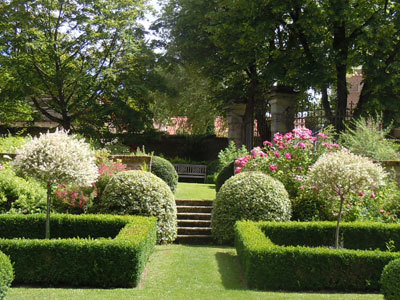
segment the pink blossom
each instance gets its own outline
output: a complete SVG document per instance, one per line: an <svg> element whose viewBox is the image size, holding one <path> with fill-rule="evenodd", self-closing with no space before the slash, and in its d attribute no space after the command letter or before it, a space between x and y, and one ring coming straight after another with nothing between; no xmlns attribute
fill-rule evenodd
<svg viewBox="0 0 400 300"><path fill-rule="evenodd" d="M317 134L317 136L324 139L328 139L329 137L322 132L321 132Z"/></svg>
<svg viewBox="0 0 400 300"><path fill-rule="evenodd" d="M362 192L359 192L359 194L362 198L363 197L366 195Z"/></svg>
<svg viewBox="0 0 400 300"><path fill-rule="evenodd" d="M240 173L242 170L242 168L240 167L236 167L235 170L235 174Z"/></svg>
<svg viewBox="0 0 400 300"><path fill-rule="evenodd" d="M376 198L376 196L374 192L371 193L371 198Z"/></svg>
<svg viewBox="0 0 400 300"><path fill-rule="evenodd" d="M318 187L316 186L311 186L311 189L318 191Z"/></svg>
<svg viewBox="0 0 400 300"><path fill-rule="evenodd" d="M376 185L372 185L371 188L372 189L376 189Z"/></svg>
<svg viewBox="0 0 400 300"><path fill-rule="evenodd" d="M0 164L0 170L4 169L3 168L2 164Z"/></svg>
<svg viewBox="0 0 400 300"><path fill-rule="evenodd" d="M333 216L336 217L338 216L338 213L333 213Z"/></svg>
<svg viewBox="0 0 400 300"><path fill-rule="evenodd" d="M263 144L265 146L272 147L272 143L268 141L264 141Z"/></svg>
<svg viewBox="0 0 400 300"><path fill-rule="evenodd" d="M274 154L279 160L280 156L279 152L275 151L277 152L274 152Z"/></svg>
<svg viewBox="0 0 400 300"><path fill-rule="evenodd" d="M299 189L304 190L305 189L304 186L300 186Z"/></svg>
<svg viewBox="0 0 400 300"><path fill-rule="evenodd" d="M382 209L379 210L380 213L384 213L385 211Z"/></svg>
<svg viewBox="0 0 400 300"><path fill-rule="evenodd" d="M310 141L315 142L317 139L317 137L310 137L309 139Z"/></svg>
<svg viewBox="0 0 400 300"><path fill-rule="evenodd" d="M300 149L305 149L306 148L306 144L302 142L300 142L299 141L298 146Z"/></svg>
<svg viewBox="0 0 400 300"><path fill-rule="evenodd" d="M297 167L298 170L302 170L303 168L300 166Z"/></svg>
<svg viewBox="0 0 400 300"><path fill-rule="evenodd" d="M291 154L289 153L285 153L285 157L290 160L292 159Z"/></svg>
<svg viewBox="0 0 400 300"><path fill-rule="evenodd" d="M269 167L271 171L275 171L279 168L275 165L270 164Z"/></svg>

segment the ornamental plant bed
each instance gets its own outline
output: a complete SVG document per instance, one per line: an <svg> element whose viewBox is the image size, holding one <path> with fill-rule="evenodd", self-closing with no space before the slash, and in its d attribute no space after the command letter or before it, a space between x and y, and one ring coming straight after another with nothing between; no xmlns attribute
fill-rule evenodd
<svg viewBox="0 0 400 300"><path fill-rule="evenodd" d="M238 255L245 272L247 284L250 288L265 290L310 290L314 291L327 290L333 290L343 292L377 292L381 289L379 281L384 266L392 260L400 257L400 252L390 252L385 250L400 247L400 224L394 224L388 225L380 223L344 223L342 229L342 240L346 249L330 249L325 247L334 243L336 223L332 222L287 222L289 223L238 221L235 227L235 244Z"/></svg>
<svg viewBox="0 0 400 300"><path fill-rule="evenodd" d="M51 220L51 239L44 240L45 215L0 215L0 250L9 256L13 264L15 275L14 284L36 284L42 286L84 286L108 288L113 287L132 287L137 286L146 263L156 244L156 217L98 215L52 215Z"/></svg>

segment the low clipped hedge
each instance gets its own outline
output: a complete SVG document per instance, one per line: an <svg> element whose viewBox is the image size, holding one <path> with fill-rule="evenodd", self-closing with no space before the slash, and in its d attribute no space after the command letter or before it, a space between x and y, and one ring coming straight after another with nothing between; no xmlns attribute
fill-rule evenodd
<svg viewBox="0 0 400 300"><path fill-rule="evenodd" d="M55 286L59 285L100 287L104 288L115 287L132 287L137 286L146 263L156 244L156 217L131 216L89 215L72 216L68 215L52 215L51 220L51 240L38 239L44 236L45 220L45 215L0 215L0 250L9 256L14 266L16 284L37 284L43 286ZM18 231L24 233L11 236Z"/></svg>
<svg viewBox="0 0 400 300"><path fill-rule="evenodd" d="M342 229L345 247L359 246L362 250L346 249L330 249L324 246L333 244L335 232L335 222L305 223L296 222L286 223L239 221L235 227L235 244L239 258L244 268L248 286L253 289L270 290L330 290L352 292L378 292L380 288L380 279L383 268L391 261L400 257L400 252L384 252L379 241L375 243L374 238L381 239L377 234L381 233L388 239L386 243L392 239L397 247L399 241L400 225L387 225L375 223L362 224L356 223L344 223ZM374 236L370 243L366 238ZM381 248L383 250L363 250Z"/></svg>
<svg viewBox="0 0 400 300"><path fill-rule="evenodd" d="M13 268L10 260L9 257L4 254L4 253L0 252L0 300L4 300L6 296L9 288L14 278Z"/></svg>

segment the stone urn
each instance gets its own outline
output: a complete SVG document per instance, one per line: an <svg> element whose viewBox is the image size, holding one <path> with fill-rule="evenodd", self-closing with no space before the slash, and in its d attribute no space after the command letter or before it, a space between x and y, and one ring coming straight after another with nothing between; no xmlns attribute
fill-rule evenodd
<svg viewBox="0 0 400 300"><path fill-rule="evenodd" d="M145 156L125 155L111 155L110 158L114 161L120 161L124 164L127 165L127 169L132 170L140 170L145 166L148 171L151 171L152 156Z"/></svg>

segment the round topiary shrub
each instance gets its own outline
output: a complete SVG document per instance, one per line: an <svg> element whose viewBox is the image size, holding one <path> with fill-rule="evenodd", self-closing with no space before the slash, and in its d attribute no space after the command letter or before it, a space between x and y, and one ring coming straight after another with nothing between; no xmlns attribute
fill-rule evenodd
<svg viewBox="0 0 400 300"><path fill-rule="evenodd" d="M151 173L152 173L160 178L167 183L173 193L175 193L178 182L178 175L173 165L167 160L163 158L157 156L153 156L152 158Z"/></svg>
<svg viewBox="0 0 400 300"><path fill-rule="evenodd" d="M0 300L4 300L6 296L9 288L14 278L14 274L12 265L10 260L9 257L2 252L0 250Z"/></svg>
<svg viewBox="0 0 400 300"><path fill-rule="evenodd" d="M243 219L257 221L263 220L268 221L289 221L291 214L291 203L287 192L282 183L268 175L261 172L242 172L227 180L218 193L213 205L212 218L212 236L220 243L232 243L234 236L234 225L236 221Z"/></svg>
<svg viewBox="0 0 400 300"><path fill-rule="evenodd" d="M216 191L219 192L219 191L222 186L230 177L234 176L234 160L233 162L223 168L219 174L217 176L215 184Z"/></svg>
<svg viewBox="0 0 400 300"><path fill-rule="evenodd" d="M381 284L381 291L384 296L384 299L389 300L396 300L400 299L400 259L395 259L387 264L384 268L382 273L380 282Z"/></svg>
<svg viewBox="0 0 400 300"><path fill-rule="evenodd" d="M167 184L162 180L149 172L134 170L117 173L118 174L114 175L104 190L99 207L100 212L104 213L137 215L148 216L153 216L157 217L158 223L157 237L159 243L167 243L175 240L177 233L177 214L175 200L173 195Z"/></svg>

